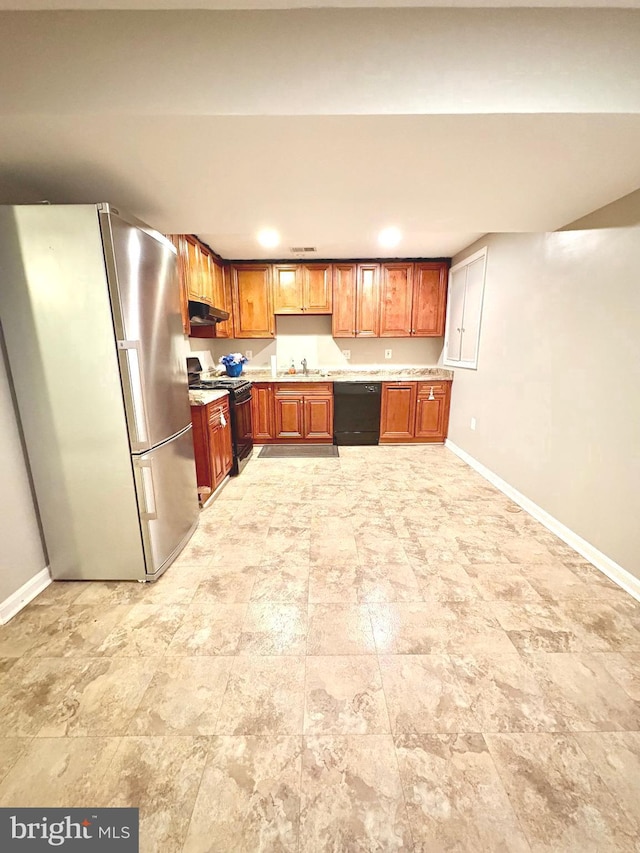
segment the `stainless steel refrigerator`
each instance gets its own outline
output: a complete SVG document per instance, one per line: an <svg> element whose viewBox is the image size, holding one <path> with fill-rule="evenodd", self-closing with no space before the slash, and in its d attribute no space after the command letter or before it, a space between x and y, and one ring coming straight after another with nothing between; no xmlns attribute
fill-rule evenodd
<svg viewBox="0 0 640 853"><path fill-rule="evenodd" d="M52 576L56 579L155 579L172 563L195 529L199 515L186 368L187 343L182 330L175 247L159 233L107 205L45 205L0 207L0 320Z"/></svg>

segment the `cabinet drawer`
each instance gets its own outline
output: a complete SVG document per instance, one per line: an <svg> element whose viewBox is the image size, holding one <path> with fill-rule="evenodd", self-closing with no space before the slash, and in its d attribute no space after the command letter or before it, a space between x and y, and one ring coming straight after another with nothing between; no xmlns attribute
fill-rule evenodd
<svg viewBox="0 0 640 853"><path fill-rule="evenodd" d="M432 392L435 395L440 395L447 394L449 383L440 380L432 383L428 382L422 382L418 383L418 397L430 396Z"/></svg>
<svg viewBox="0 0 640 853"><path fill-rule="evenodd" d="M290 394L296 396L302 395L307 396L315 394L319 394L325 396L333 393L332 382L323 383L309 382L291 382L289 383L274 383L274 390L276 394L283 395Z"/></svg>

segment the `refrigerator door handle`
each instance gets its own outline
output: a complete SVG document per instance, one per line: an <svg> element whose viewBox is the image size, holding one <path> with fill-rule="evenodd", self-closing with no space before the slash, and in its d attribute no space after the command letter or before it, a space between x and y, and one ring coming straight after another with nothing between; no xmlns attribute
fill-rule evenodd
<svg viewBox="0 0 640 853"><path fill-rule="evenodd" d="M122 376L127 379L123 384L125 396L129 398L130 407L133 412L133 418L128 419L129 431L132 450L137 451L147 449L149 445L149 429L143 389L140 352L141 346L140 341L130 340L117 340L117 346L120 358Z"/></svg>
<svg viewBox="0 0 640 853"><path fill-rule="evenodd" d="M142 493L144 497L144 508L141 508L140 515L141 520L149 521L157 519L157 511L155 489L153 474L152 459L141 459L137 461L137 465L140 471L142 483Z"/></svg>

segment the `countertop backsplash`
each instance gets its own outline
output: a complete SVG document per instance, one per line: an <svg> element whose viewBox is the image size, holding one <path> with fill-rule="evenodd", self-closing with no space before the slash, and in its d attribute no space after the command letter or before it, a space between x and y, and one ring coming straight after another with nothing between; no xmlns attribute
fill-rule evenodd
<svg viewBox="0 0 640 853"><path fill-rule="evenodd" d="M405 367L420 368L441 364L443 338L333 338L331 334L331 317L319 315L305 317L293 316L276 316L276 339L190 339L190 347L193 354L200 352L210 353L216 365L221 356L231 352L251 353L250 361L244 371L254 368L270 370L271 356L275 355L277 359L278 373L286 372L293 358L297 373L302 371L301 360L306 359L309 370L332 370L362 367L377 369ZM385 358L385 350L391 350L391 358ZM344 351L350 352L350 359L344 355Z"/></svg>

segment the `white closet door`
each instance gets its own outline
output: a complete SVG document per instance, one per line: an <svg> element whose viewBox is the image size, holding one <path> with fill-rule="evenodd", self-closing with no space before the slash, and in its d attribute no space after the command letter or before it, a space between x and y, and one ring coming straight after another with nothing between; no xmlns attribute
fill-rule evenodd
<svg viewBox="0 0 640 853"><path fill-rule="evenodd" d="M464 304L463 327L460 360L465 363L477 364L479 337L485 273L485 257L480 257L466 267L466 291Z"/></svg>
<svg viewBox="0 0 640 853"><path fill-rule="evenodd" d="M465 297L466 266L452 272L450 276L447 317L447 346L445 360L459 361L461 357L462 333Z"/></svg>

